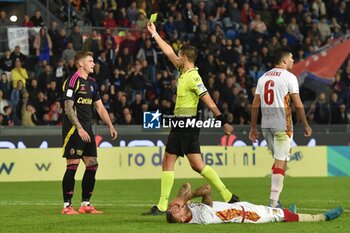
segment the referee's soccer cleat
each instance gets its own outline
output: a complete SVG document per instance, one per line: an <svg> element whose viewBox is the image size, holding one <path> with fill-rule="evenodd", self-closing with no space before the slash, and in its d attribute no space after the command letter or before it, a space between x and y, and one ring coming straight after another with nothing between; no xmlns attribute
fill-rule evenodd
<svg viewBox="0 0 350 233"><path fill-rule="evenodd" d="M228 203L232 203L239 202L240 201L239 197L234 194L232 194L232 196L230 200L229 199Z"/></svg>
<svg viewBox="0 0 350 233"><path fill-rule="evenodd" d="M338 218L343 212L343 208L341 207L337 207L335 208L330 210L324 213L325 218L326 216L326 221L328 221Z"/></svg>
<svg viewBox="0 0 350 233"><path fill-rule="evenodd" d="M88 206L80 206L79 211L79 213L94 214L101 214L104 212L95 209L94 206L90 205Z"/></svg>
<svg viewBox="0 0 350 233"><path fill-rule="evenodd" d="M77 211L76 212L72 206L68 206L68 207L63 208L61 212L61 214L66 215L72 215L79 214Z"/></svg>
<svg viewBox="0 0 350 233"><path fill-rule="evenodd" d="M288 208L288 210L292 212L293 213L297 213L297 208L296 204L292 203L294 204L291 204Z"/></svg>
<svg viewBox="0 0 350 233"><path fill-rule="evenodd" d="M159 215L164 215L165 213L165 211L163 211L159 210L157 206L153 206L148 212L142 213L142 215L150 215L154 216Z"/></svg>

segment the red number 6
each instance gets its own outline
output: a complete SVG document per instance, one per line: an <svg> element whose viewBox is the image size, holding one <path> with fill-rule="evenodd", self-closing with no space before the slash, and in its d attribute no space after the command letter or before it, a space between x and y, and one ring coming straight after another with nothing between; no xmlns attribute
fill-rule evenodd
<svg viewBox="0 0 350 233"><path fill-rule="evenodd" d="M273 104L274 100L274 91L272 87L274 87L274 82L271 80L270 80L266 82L264 86L264 100L267 105L269 105Z"/></svg>

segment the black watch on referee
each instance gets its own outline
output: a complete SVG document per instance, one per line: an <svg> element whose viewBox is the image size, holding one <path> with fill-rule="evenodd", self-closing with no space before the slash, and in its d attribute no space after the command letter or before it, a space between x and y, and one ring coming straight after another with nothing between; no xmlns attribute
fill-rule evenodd
<svg viewBox="0 0 350 233"><path fill-rule="evenodd" d="M216 120L221 122L221 125L224 126L227 122L225 118L221 113L220 115L216 116Z"/></svg>

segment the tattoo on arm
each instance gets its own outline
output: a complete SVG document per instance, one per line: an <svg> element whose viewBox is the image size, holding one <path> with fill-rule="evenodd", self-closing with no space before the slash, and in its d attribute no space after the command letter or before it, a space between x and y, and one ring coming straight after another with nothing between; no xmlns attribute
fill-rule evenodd
<svg viewBox="0 0 350 233"><path fill-rule="evenodd" d="M202 197L202 203L206 204L207 205L212 206L213 199L212 198L211 187L208 185L204 185L195 190L192 194L193 197L192 198L198 197Z"/></svg>
<svg viewBox="0 0 350 233"><path fill-rule="evenodd" d="M65 100L64 104L65 108L65 112L67 115L72 124L78 129L81 129L82 127L82 126L79 121L73 107L74 105L74 101L70 100Z"/></svg>
<svg viewBox="0 0 350 233"><path fill-rule="evenodd" d="M192 199L191 187L189 183L185 183L178 192L177 196L180 197L185 198L187 201Z"/></svg>

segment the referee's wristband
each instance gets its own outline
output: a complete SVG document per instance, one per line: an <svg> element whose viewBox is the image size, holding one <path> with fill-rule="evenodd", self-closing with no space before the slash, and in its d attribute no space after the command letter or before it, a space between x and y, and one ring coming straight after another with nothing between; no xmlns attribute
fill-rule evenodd
<svg viewBox="0 0 350 233"><path fill-rule="evenodd" d="M215 120L220 121L222 126L226 124L227 122L225 118L222 114L219 115L215 118L217 119Z"/></svg>
<svg viewBox="0 0 350 233"><path fill-rule="evenodd" d="M152 38L153 38L157 35L158 35L157 31L155 31L151 33Z"/></svg>

